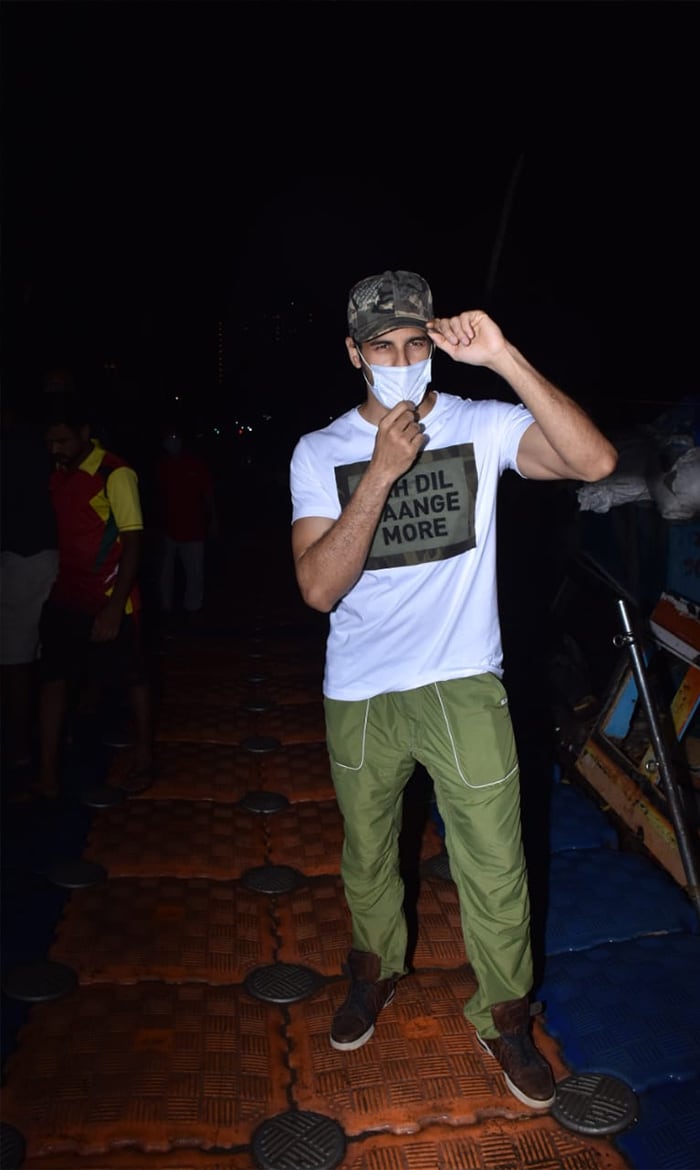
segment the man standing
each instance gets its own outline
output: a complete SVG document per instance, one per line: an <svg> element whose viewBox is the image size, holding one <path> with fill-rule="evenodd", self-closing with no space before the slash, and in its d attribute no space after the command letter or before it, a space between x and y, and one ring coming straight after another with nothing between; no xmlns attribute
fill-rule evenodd
<svg viewBox="0 0 700 1170"><path fill-rule="evenodd" d="M190 616L199 613L203 607L205 584L205 544L207 537L217 537L218 531L213 478L206 462L184 446L182 432L175 427L167 431L162 440L164 452L157 465L155 486L158 518L162 533L162 548L159 581L162 612L167 615L172 613L174 605L175 565L179 558L184 576L183 610Z"/></svg>
<svg viewBox="0 0 700 1170"><path fill-rule="evenodd" d="M389 270L359 281L348 296L346 353L365 381L365 400L324 428L301 437L291 457L292 547L298 585L307 604L331 615L323 681L327 742L335 791L344 820L342 879L352 919L352 945L348 956L349 994L331 1022L331 1045L349 1051L366 1043L405 970L407 937L398 849L403 791L418 761L430 772L444 825L451 872L458 891L465 944L479 987L464 1009L482 1045L501 1063L511 1093L534 1109L547 1109L555 1099L552 1071L531 1042L528 998L532 989L529 897L521 836L519 766L503 676L496 571L496 501L499 478L509 468L525 478L597 480L613 472L617 452L580 407L533 368L484 311L469 310L452 317L435 318L431 290L420 274ZM456 361L487 368L505 380L521 402L475 401L436 392L431 386L431 359L435 345Z"/></svg>
<svg viewBox="0 0 700 1170"><path fill-rule="evenodd" d="M44 438L56 464L49 483L58 529L59 569L41 618L42 639L40 709L41 766L37 789L47 797L57 793L59 746L70 690L89 680L110 688L127 688L135 732L133 767L122 784L129 792L144 791L152 781L152 740L150 695L139 624L141 605L138 581L143 525L137 475L120 457L103 449L91 436L87 416L76 398L52 396Z"/></svg>

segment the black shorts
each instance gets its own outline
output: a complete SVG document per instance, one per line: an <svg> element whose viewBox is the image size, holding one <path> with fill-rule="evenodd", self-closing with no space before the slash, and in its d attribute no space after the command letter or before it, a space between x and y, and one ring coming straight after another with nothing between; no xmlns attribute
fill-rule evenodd
<svg viewBox="0 0 700 1170"><path fill-rule="evenodd" d="M92 642L90 636L95 616L65 609L47 602L43 608L39 628L41 644L41 676L44 681L64 680L72 682L95 681L107 686L128 686L147 681L139 618L138 614L124 615L116 639L104 642Z"/></svg>

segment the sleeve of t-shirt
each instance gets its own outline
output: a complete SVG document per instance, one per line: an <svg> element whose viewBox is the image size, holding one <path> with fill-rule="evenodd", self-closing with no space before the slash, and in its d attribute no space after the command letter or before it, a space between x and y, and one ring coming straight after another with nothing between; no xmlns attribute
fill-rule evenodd
<svg viewBox="0 0 700 1170"><path fill-rule="evenodd" d="M298 442L293 452L290 467L290 488L292 500L292 522L305 517L322 517L335 520L342 513L335 483L334 468L321 468L321 459L315 459L313 446L308 437L304 436Z"/></svg>
<svg viewBox="0 0 700 1170"><path fill-rule="evenodd" d="M519 469L517 463L517 455L520 442L524 433L535 421L534 417L523 404L509 406L504 404L501 434L501 469L512 469L523 478L526 478Z"/></svg>
<svg viewBox="0 0 700 1170"><path fill-rule="evenodd" d="M120 532L143 530L143 518L136 472L130 467L117 467L110 474L107 481L106 492L117 527Z"/></svg>

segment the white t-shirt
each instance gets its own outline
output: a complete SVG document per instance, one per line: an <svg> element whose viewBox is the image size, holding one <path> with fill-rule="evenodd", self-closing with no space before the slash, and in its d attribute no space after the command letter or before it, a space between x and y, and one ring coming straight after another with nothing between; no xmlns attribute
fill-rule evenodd
<svg viewBox="0 0 700 1170"><path fill-rule="evenodd" d="M517 470L516 457L521 436L534 420L524 406L490 400L476 401L440 393L424 421L427 441L415 465L393 487L374 536L363 573L331 613L324 676L324 694L333 699L356 700L490 671L502 677L502 650L496 584L496 498L499 478L505 469ZM293 521L305 517L338 518L367 466L374 447L377 429L354 408L327 426L302 436L293 451L290 470Z"/></svg>

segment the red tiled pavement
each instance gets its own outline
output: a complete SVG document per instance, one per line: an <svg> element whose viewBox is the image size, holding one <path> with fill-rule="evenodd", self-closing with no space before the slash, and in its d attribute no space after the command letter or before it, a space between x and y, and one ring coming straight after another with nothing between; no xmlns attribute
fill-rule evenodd
<svg viewBox="0 0 700 1170"><path fill-rule="evenodd" d="M2 1119L19 1130L26 1142L25 1170L254 1170L257 1127L290 1109L316 1112L336 1121L346 1136L343 1170L624 1170L626 1163L609 1140L584 1137L522 1106L508 1093L499 1066L476 1042L461 1008L475 985L461 936L456 894L451 882L425 875L416 882L412 966L366 1047L341 1054L328 1045L329 1019L346 991L341 966L349 941L349 919L338 874L343 829L325 761L320 705L306 700L298 684L320 651L304 630L296 638L287 629L280 637L176 638L159 666L167 680L159 719L158 772L151 790L116 807L96 810L83 857L106 868L105 883L73 892L57 929L50 957L75 969L79 984L68 996L32 1005L6 1069ZM279 971L283 963L315 975L313 990L302 998L262 1000L251 993L250 975ZM288 867L299 874L298 885L269 894L247 888L246 873L269 866ZM251 671L274 678L276 706L265 712L247 710L244 683ZM414 873L443 846L430 817L412 842ZM254 812L239 803L248 792L282 793L288 804L273 812ZM536 1025L539 1041L559 1078L568 1074L543 1020ZM269 753L251 753L240 745L255 735L282 741ZM187 704L187 673L205 680L197 700ZM217 694L211 671L229 687ZM284 704L284 678L290 678L290 703ZM284 1170L302 1170L291 1161L279 1161ZM119 783L118 754L110 780Z"/></svg>

